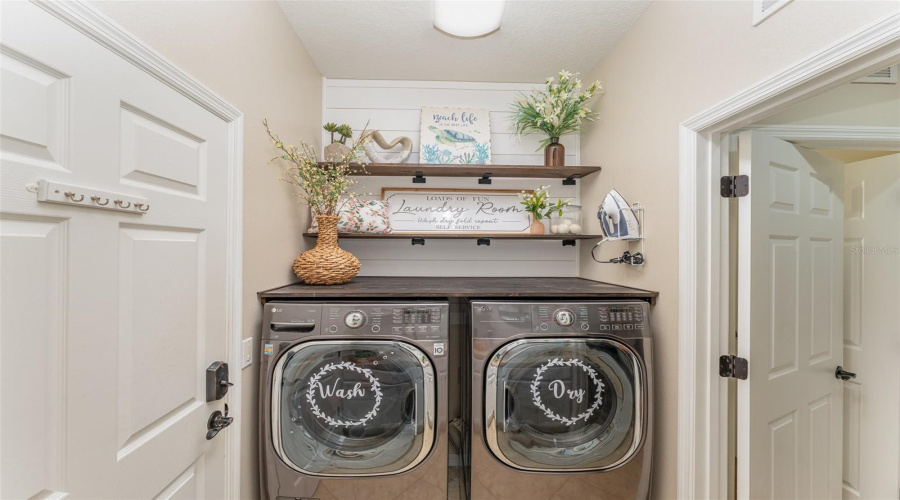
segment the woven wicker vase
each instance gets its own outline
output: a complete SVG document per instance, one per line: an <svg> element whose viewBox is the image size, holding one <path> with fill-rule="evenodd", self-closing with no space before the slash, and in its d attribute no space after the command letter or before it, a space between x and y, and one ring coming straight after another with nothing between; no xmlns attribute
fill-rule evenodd
<svg viewBox="0 0 900 500"><path fill-rule="evenodd" d="M358 274L361 267L359 260L352 254L342 249L338 245L337 224L339 220L339 216L316 216L319 230L316 247L301 254L294 262L293 269L296 275L307 284L322 285L332 285L346 283Z"/></svg>

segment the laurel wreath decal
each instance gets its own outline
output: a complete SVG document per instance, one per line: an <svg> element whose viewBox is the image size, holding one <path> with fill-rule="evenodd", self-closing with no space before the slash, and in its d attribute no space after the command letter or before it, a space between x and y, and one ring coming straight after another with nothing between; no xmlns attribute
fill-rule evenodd
<svg viewBox="0 0 900 500"><path fill-rule="evenodd" d="M568 426L572 426L582 419L586 421L599 407L602 403L602 393L604 386L603 382L599 378L595 369L576 359L561 360L560 358L555 358L538 367L530 387L533 398L533 403L544 412L545 415L552 420L558 421ZM544 405L539 390L539 385L543 377L544 372L552 366L578 366L590 376L597 388L595 395L595 403L584 412L579 414L573 418L564 417L555 413Z"/></svg>
<svg viewBox="0 0 900 500"><path fill-rule="evenodd" d="M315 375L310 378L309 387L306 394L306 398L310 405L313 414L322 419L332 426L343 426L348 427L352 426L363 425L370 420L376 415L382 400L382 394L379 381L372 374L371 369L364 369L350 362L343 362L341 363L330 363L323 366ZM342 420L333 418L322 412L315 400L315 389L322 377L329 372L337 369L348 369L364 375L368 380L375 395L375 403L371 410L361 419L357 420Z"/></svg>

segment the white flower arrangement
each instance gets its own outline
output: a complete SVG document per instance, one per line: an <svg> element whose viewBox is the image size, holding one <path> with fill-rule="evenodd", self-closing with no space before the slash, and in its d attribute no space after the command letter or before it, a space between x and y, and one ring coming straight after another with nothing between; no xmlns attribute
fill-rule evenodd
<svg viewBox="0 0 900 500"><path fill-rule="evenodd" d="M582 82L577 78L578 74L563 70L555 77L551 76L546 79L546 90L534 91L528 95L523 94L513 103L512 129L517 136L533 132L543 132L549 137L541 142L539 149L546 146L563 135L579 132L582 120L594 121L598 115L584 104L603 91L600 81L594 81L587 89L582 89Z"/></svg>

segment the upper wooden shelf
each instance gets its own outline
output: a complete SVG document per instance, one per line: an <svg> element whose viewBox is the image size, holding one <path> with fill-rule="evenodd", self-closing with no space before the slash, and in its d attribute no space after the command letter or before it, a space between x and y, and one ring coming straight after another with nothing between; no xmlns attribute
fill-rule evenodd
<svg viewBox="0 0 900 500"><path fill-rule="evenodd" d="M491 177L553 178L578 179L601 170L600 166L573 166L553 167L526 165L488 165L399 163L390 164L376 163L350 165L354 175L392 176L477 177L483 177L486 173ZM319 165L328 165L324 161Z"/></svg>

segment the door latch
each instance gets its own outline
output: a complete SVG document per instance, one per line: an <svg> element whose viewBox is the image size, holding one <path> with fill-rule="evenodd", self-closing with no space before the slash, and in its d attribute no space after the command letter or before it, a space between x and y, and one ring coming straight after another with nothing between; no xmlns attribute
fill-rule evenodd
<svg viewBox="0 0 900 500"><path fill-rule="evenodd" d="M842 366L838 366L835 371L835 377L843 381L847 381L856 378L856 373L851 372L844 370Z"/></svg>
<svg viewBox="0 0 900 500"><path fill-rule="evenodd" d="M224 416L221 411L217 410L212 413L208 421L208 431L206 437L207 441L213 439L221 430L230 425L234 421L233 417L228 417L228 406L226 403Z"/></svg>
<svg viewBox="0 0 900 500"><path fill-rule="evenodd" d="M233 385L229 380L229 375L228 364L220 361L216 361L207 368L206 375L206 392L207 402L210 402L222 399L227 393L229 387Z"/></svg>
<svg viewBox="0 0 900 500"><path fill-rule="evenodd" d="M729 378L735 378L741 380L746 380L748 376L748 361L747 359L732 355L724 355L719 358L720 361L719 370L720 377Z"/></svg>

